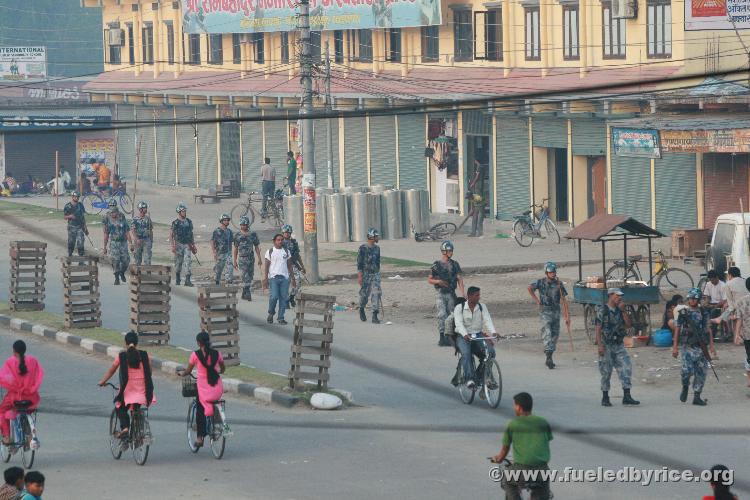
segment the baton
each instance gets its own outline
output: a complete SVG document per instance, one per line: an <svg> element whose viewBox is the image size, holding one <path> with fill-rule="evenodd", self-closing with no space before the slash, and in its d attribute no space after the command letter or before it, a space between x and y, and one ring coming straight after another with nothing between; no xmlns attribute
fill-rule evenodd
<svg viewBox="0 0 750 500"><path fill-rule="evenodd" d="M196 261L199 266L203 266L202 265L200 261L197 256L197 252L196 254L193 254L193 258L194 257Z"/></svg>
<svg viewBox="0 0 750 500"><path fill-rule="evenodd" d="M85 235L92 247L92 248L98 252L99 250L93 242L88 234L85 234Z"/></svg>

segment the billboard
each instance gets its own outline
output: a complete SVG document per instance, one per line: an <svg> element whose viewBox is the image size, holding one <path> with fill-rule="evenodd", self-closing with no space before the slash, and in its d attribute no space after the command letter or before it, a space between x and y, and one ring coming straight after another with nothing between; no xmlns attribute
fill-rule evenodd
<svg viewBox="0 0 750 500"><path fill-rule="evenodd" d="M293 0L181 0L183 17L183 28L185 33L239 33L292 31L297 29L297 2ZM395 28L440 25L442 21L440 0L310 0L310 27L314 31L348 29Z"/></svg>
<svg viewBox="0 0 750 500"><path fill-rule="evenodd" d="M46 47L4 47L0 46L0 79L7 80L45 79L47 75L46 66Z"/></svg>
<svg viewBox="0 0 750 500"><path fill-rule="evenodd" d="M684 4L685 14L685 31L719 30L750 29L750 0L685 0Z"/></svg>
<svg viewBox="0 0 750 500"><path fill-rule="evenodd" d="M660 158L661 156L658 131L650 129L612 128L611 132L612 138L612 146L616 156L655 158Z"/></svg>
<svg viewBox="0 0 750 500"><path fill-rule="evenodd" d="M727 129L725 130L665 130L660 132L662 150L666 152L707 152L730 153L750 153L750 129Z"/></svg>

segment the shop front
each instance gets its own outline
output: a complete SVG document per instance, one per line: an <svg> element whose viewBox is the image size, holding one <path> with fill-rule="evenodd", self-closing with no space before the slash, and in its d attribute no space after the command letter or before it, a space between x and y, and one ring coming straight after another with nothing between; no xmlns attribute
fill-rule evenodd
<svg viewBox="0 0 750 500"><path fill-rule="evenodd" d="M457 113L448 114L428 115L427 134L427 146L425 154L429 161L431 208L433 213L459 213L461 203L461 191L459 182L459 155L458 140L459 134Z"/></svg>

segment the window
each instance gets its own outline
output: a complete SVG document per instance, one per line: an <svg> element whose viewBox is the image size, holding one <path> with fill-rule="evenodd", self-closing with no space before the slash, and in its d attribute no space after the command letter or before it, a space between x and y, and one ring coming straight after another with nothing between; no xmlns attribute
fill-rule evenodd
<svg viewBox="0 0 750 500"><path fill-rule="evenodd" d="M259 32L261 33L252 33L251 38L253 46L253 59L255 63L260 64L265 64L265 49L264 45L265 37L265 33Z"/></svg>
<svg viewBox="0 0 750 500"><path fill-rule="evenodd" d="M153 47L153 25L149 23L144 23L144 27L142 29L142 60L144 64L154 64Z"/></svg>
<svg viewBox="0 0 750 500"><path fill-rule="evenodd" d="M313 64L320 64L322 60L321 57L321 45L322 47L321 38L321 31L311 31L310 33L311 55Z"/></svg>
<svg viewBox="0 0 750 500"><path fill-rule="evenodd" d="M335 63L339 64L343 64L344 60L344 32L341 30L334 30L334 59Z"/></svg>
<svg viewBox="0 0 750 500"><path fill-rule="evenodd" d="M241 44L242 40L242 35L238 33L232 33L232 60L233 64L242 64Z"/></svg>
<svg viewBox="0 0 750 500"><path fill-rule="evenodd" d="M422 62L438 62L439 58L439 26L423 26L421 29L421 58Z"/></svg>
<svg viewBox="0 0 750 500"><path fill-rule="evenodd" d="M671 0L648 0L647 5L647 36L648 58L667 58L671 56L672 41L671 26L672 22L671 13Z"/></svg>
<svg viewBox="0 0 750 500"><path fill-rule="evenodd" d="M577 5L565 5L563 8L563 54L565 60L575 60L579 59L579 10Z"/></svg>
<svg viewBox="0 0 750 500"><path fill-rule="evenodd" d="M208 34L208 49L209 55L208 60L209 64L223 64L223 51L222 34Z"/></svg>
<svg viewBox="0 0 750 500"><path fill-rule="evenodd" d="M165 22L166 27L167 49L168 64L173 65L175 61L175 46L174 27L172 22Z"/></svg>
<svg viewBox="0 0 750 500"><path fill-rule="evenodd" d="M454 24L454 61L469 61L473 60L473 35L472 14L470 10L456 10L453 12Z"/></svg>
<svg viewBox="0 0 750 500"><path fill-rule="evenodd" d="M200 34L188 34L188 50L184 53L187 57L186 63L193 65L201 65L200 40Z"/></svg>
<svg viewBox="0 0 750 500"><path fill-rule="evenodd" d="M106 53L107 57L107 63L112 64L121 64L121 45L110 45L110 32L118 31L122 32L119 27L119 23L109 25L108 29L104 29L105 44L108 49Z"/></svg>
<svg viewBox="0 0 750 500"><path fill-rule="evenodd" d="M355 30L349 30L347 31L349 51L349 61L368 62L372 62L373 58L372 49L372 32L367 29L359 29Z"/></svg>
<svg viewBox="0 0 750 500"><path fill-rule="evenodd" d="M289 32L281 32L281 62L287 64L285 63L289 63Z"/></svg>
<svg viewBox="0 0 750 500"><path fill-rule="evenodd" d="M612 18L612 8L611 3L602 3L603 33L603 58L625 58L626 54L625 50L626 44L626 27L624 18Z"/></svg>
<svg viewBox="0 0 750 500"><path fill-rule="evenodd" d="M401 62L401 28L389 28L384 30L385 38L385 59L389 62Z"/></svg>
<svg viewBox="0 0 750 500"><path fill-rule="evenodd" d="M498 8L488 10L485 17L485 45L486 59L494 61L503 61L502 19L502 10Z"/></svg>
<svg viewBox="0 0 750 500"><path fill-rule="evenodd" d="M525 10L525 56L526 60L540 60L540 14L539 7L527 7Z"/></svg>
<svg viewBox="0 0 750 500"><path fill-rule="evenodd" d="M128 46L129 64L134 66L135 62L135 49L134 34L133 25L130 23L127 24L128 40Z"/></svg>

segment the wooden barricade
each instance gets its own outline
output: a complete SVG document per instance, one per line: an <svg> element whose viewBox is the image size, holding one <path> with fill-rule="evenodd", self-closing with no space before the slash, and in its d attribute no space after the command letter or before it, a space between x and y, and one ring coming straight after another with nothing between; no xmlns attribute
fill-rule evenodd
<svg viewBox="0 0 750 500"><path fill-rule="evenodd" d="M238 294L242 288L238 286L207 286L198 288L198 303L200 310L201 329L210 335L211 347L222 353L225 365L232 366L240 364L239 325L237 304L238 300Z"/></svg>
<svg viewBox="0 0 750 500"><path fill-rule="evenodd" d="M9 304L10 310L43 310L45 295L46 250L47 244L43 242L31 241L11 241L10 246L10 257L11 263Z"/></svg>
<svg viewBox="0 0 750 500"><path fill-rule="evenodd" d="M171 281L171 266L156 265L148 266L141 266L131 265L129 269L130 275L129 283L130 295L130 329L138 333L141 341L163 344L169 343L170 334L170 303Z"/></svg>
<svg viewBox="0 0 750 500"><path fill-rule="evenodd" d="M333 339L333 323L334 305L336 300L335 296L316 295L302 292L296 300L296 316L294 322L294 334L290 360L291 364L289 375L290 387L295 390L305 391L305 380L317 381L317 390L326 390L328 385L331 359L331 346ZM309 331L314 329L322 331Z"/></svg>
<svg viewBox="0 0 750 500"><path fill-rule="evenodd" d="M101 309L98 266L98 257L92 256L71 256L62 258L62 274L64 293L64 324L66 328L88 328L101 326Z"/></svg>

